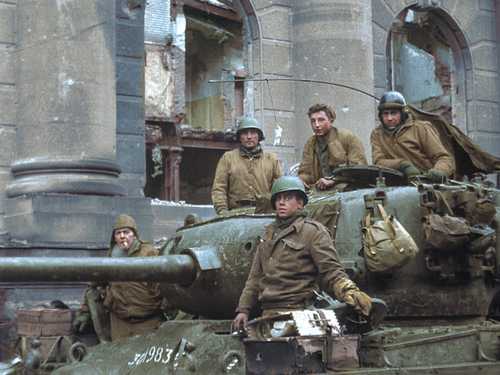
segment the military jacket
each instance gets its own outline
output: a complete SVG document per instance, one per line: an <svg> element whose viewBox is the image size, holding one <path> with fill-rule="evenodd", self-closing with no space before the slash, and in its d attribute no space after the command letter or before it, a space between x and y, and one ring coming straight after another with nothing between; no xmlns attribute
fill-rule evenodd
<svg viewBox="0 0 500 375"><path fill-rule="evenodd" d="M237 208L246 205L240 203L244 201L255 202L258 196L263 196L270 195L272 185L274 181L282 175L282 170L279 162L275 154L271 153L263 152L254 157L241 156L239 148L225 153L218 163L212 189L212 199L216 212L219 213L224 210Z"/></svg>
<svg viewBox="0 0 500 375"><path fill-rule="evenodd" d="M260 301L263 310L285 308L303 308L314 299L314 290L319 289L317 281L327 293L334 295L334 286L337 281L348 278L339 260L331 238L326 228L321 224L308 218L299 217L292 224L274 235L274 225L267 226L264 241L259 245L254 256L253 263L245 286L240 298L237 311L247 313Z"/></svg>
<svg viewBox="0 0 500 375"><path fill-rule="evenodd" d="M332 127L327 136L328 140L329 165L332 170L342 165L366 165L367 163L363 146L360 140L349 130ZM299 176L305 184L312 185L316 183L321 177L329 177L322 175L319 158L316 152L316 148L317 136L312 135L304 146L303 154L298 173Z"/></svg>
<svg viewBox="0 0 500 375"><path fill-rule="evenodd" d="M146 318L160 314L162 298L160 294L159 284L147 282L111 282L107 288L104 304L108 309L122 319L137 319ZM129 250L126 256L133 257L158 256L159 252L151 245L136 239ZM109 253L111 255L111 248Z"/></svg>
<svg viewBox="0 0 500 375"><path fill-rule="evenodd" d="M415 120L410 116L403 125L392 134L385 131L382 125L380 125L372 131L371 137L372 155L374 165L396 169L400 168L401 162L406 161L410 162L423 172L433 169L439 170L449 176L452 176L455 170L455 166L453 158L443 145L439 138L438 134L429 122L425 121Z"/></svg>

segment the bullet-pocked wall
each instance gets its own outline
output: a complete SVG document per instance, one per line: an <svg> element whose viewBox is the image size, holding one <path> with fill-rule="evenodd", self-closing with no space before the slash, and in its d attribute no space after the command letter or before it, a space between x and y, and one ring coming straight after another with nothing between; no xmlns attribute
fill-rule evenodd
<svg viewBox="0 0 500 375"><path fill-rule="evenodd" d="M416 95L417 104L421 107L438 98L444 104L442 98L449 100L452 121L484 149L495 155L500 155L500 128L498 124L500 113L498 74L499 70L497 48L497 19L495 1L438 0L434 1L372 0L373 16L373 38L374 60L375 92L380 96L386 89L399 88L397 76L398 62L395 58L395 41L400 35L405 26L410 25L414 33L425 28L433 38L439 39L440 47L434 48L436 43L419 44L415 34L402 37L410 40L407 46L427 54L435 68L435 77L430 77L428 90L432 90L432 78L438 78L438 83L443 84L445 96L436 94L433 98ZM446 60L446 48L450 51L448 55L451 59ZM451 89L448 97L446 93L447 84ZM419 91L412 87L410 95ZM412 77L405 77L410 81ZM437 108L426 108L432 110Z"/></svg>

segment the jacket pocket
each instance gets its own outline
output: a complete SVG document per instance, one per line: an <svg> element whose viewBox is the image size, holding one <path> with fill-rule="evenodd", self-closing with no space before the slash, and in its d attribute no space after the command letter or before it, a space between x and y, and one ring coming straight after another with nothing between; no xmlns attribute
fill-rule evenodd
<svg viewBox="0 0 500 375"><path fill-rule="evenodd" d="M292 240L286 239L284 239L282 240L286 247L287 247L293 250L298 251L303 250L305 246L303 243L298 243Z"/></svg>

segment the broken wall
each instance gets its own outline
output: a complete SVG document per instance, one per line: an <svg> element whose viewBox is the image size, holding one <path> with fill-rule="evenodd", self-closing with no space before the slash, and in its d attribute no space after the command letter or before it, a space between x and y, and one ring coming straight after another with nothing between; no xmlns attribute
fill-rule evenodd
<svg viewBox="0 0 500 375"><path fill-rule="evenodd" d="M399 16L410 6L414 5L419 9L431 12L442 22L448 24L449 34L445 36L448 41L454 40L456 44L453 53L453 65L455 80L452 84L452 95L453 121L484 149L495 155L500 155L500 129L499 125L500 111L499 69L497 53L497 15L494 1L479 1L457 0L452 2L439 0L430 2L426 1L416 1L410 2L402 0L388 1L372 0L373 16L372 20L374 59L375 87L376 94L380 96L388 89L393 88L389 44L390 32ZM443 74L439 66L435 66L437 75Z"/></svg>

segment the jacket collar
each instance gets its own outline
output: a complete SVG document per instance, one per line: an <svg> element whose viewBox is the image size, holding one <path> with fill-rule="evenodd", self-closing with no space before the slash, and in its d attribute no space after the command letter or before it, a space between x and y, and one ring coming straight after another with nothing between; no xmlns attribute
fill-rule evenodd
<svg viewBox="0 0 500 375"><path fill-rule="evenodd" d="M133 242L131 246L128 250L128 256L131 256L139 251L140 249L141 242L136 238Z"/></svg>

